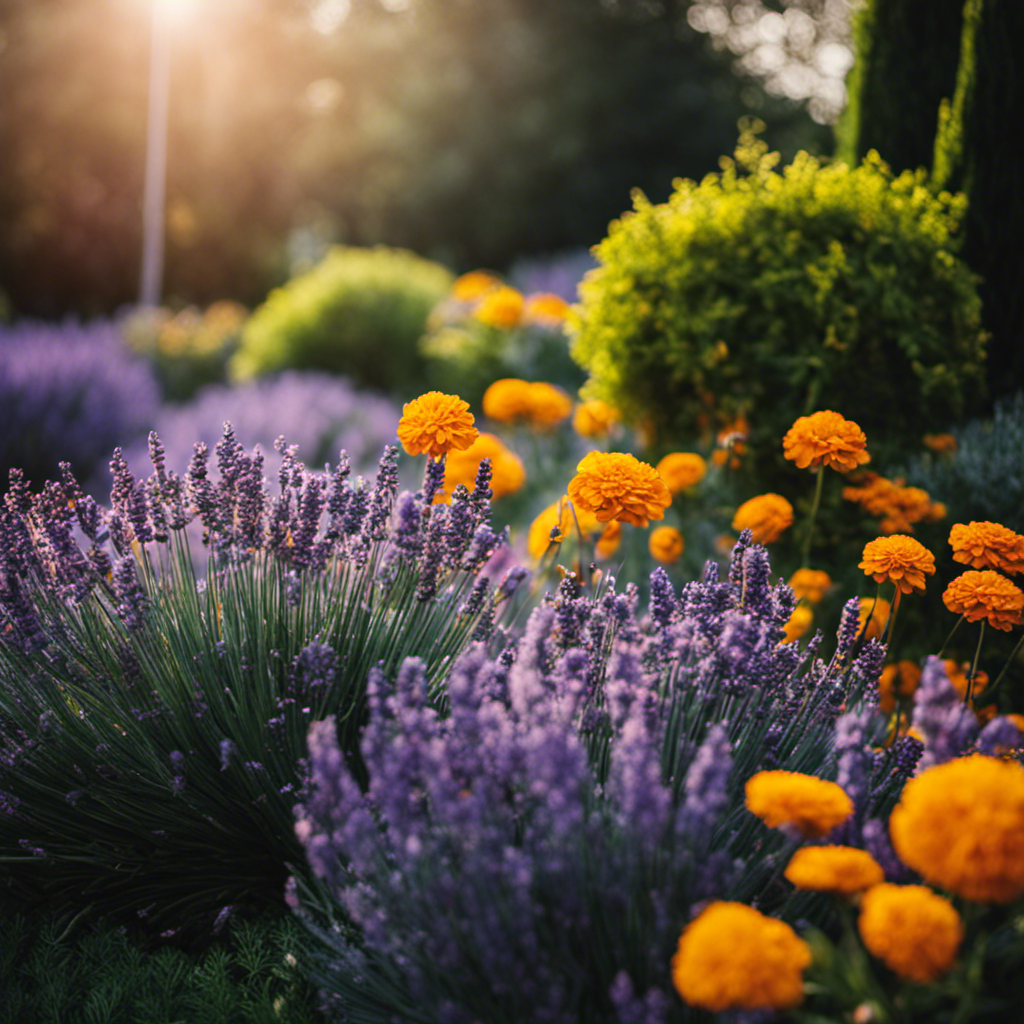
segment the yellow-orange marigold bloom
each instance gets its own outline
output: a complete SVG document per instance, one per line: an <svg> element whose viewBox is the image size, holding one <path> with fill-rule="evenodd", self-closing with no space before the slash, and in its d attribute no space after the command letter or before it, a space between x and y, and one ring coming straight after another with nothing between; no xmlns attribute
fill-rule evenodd
<svg viewBox="0 0 1024 1024"><path fill-rule="evenodd" d="M796 888L801 889L851 895L865 890L884 881L884 871L868 851L846 846L810 846L801 848L794 853L785 870L785 876Z"/></svg>
<svg viewBox="0 0 1024 1024"><path fill-rule="evenodd" d="M953 659L943 659L943 665L947 676L957 696L962 700L966 698L968 686L968 672L971 666L970 662L960 663ZM975 675L972 687L972 695L979 695L989 683L989 677L985 671L977 670Z"/></svg>
<svg viewBox="0 0 1024 1024"><path fill-rule="evenodd" d="M489 418L498 422L514 422L528 417L530 412L530 383L519 378L504 378L494 381L486 390L482 398L483 413Z"/></svg>
<svg viewBox="0 0 1024 1024"><path fill-rule="evenodd" d="M751 529L755 543L767 544L777 540L788 527L792 525L794 516L792 506L783 496L773 493L768 493L749 499L736 510L731 526L735 530Z"/></svg>
<svg viewBox="0 0 1024 1024"><path fill-rule="evenodd" d="M801 468L816 469L821 466L830 467L844 474L869 461L870 457L866 449L866 437L858 425L835 412L826 410L798 418L783 439L784 456Z"/></svg>
<svg viewBox="0 0 1024 1024"><path fill-rule="evenodd" d="M501 286L501 281L493 275L484 271L476 270L462 275L456 279L452 286L451 297L461 302L473 302Z"/></svg>
<svg viewBox="0 0 1024 1024"><path fill-rule="evenodd" d="M825 593L832 584L831 578L826 571L802 568L796 571L789 580L789 584L798 600L805 599L812 604L818 604L823 598Z"/></svg>
<svg viewBox="0 0 1024 1024"><path fill-rule="evenodd" d="M747 808L771 827L791 825L806 837L821 837L843 822L853 813L852 800L838 784L809 775L781 770L758 772L748 780L745 789Z"/></svg>
<svg viewBox="0 0 1024 1024"><path fill-rule="evenodd" d="M644 528L650 520L663 518L665 509L671 504L671 494L654 468L626 453L604 453L590 452L578 465L576 474L568 485L569 496L577 507L585 511L593 512L600 523L614 519Z"/></svg>
<svg viewBox="0 0 1024 1024"><path fill-rule="evenodd" d="M533 293L526 298L523 313L524 321L547 327L555 327L564 323L569 312L569 304L561 297L552 293Z"/></svg>
<svg viewBox="0 0 1024 1024"><path fill-rule="evenodd" d="M813 621L814 614L811 608L805 604L799 604L793 611L784 628L784 642L788 643L797 640L805 635L809 629Z"/></svg>
<svg viewBox="0 0 1024 1024"><path fill-rule="evenodd" d="M971 570L952 580L943 594L943 602L950 611L964 616L971 622L985 619L995 628L1006 631L1021 623L1024 610L1024 592L1005 577L992 570L977 571Z"/></svg>
<svg viewBox="0 0 1024 1024"><path fill-rule="evenodd" d="M963 926L958 913L949 901L923 886L880 883L863 895L858 923L859 932L866 948L899 976L920 983L931 983L951 968L963 937Z"/></svg>
<svg viewBox="0 0 1024 1024"><path fill-rule="evenodd" d="M998 523L973 521L968 524L957 523L952 526L949 541L953 549L954 561L979 569L996 569L1011 574L1024 573L1024 537Z"/></svg>
<svg viewBox="0 0 1024 1024"><path fill-rule="evenodd" d="M445 466L444 493L442 501L450 500L451 493L457 485L462 484L472 490L474 486L481 461L486 458L491 460L492 475L490 485L494 500L515 492L525 484L526 475L521 459L513 452L494 434L481 432L476 440L466 449L449 453Z"/></svg>
<svg viewBox="0 0 1024 1024"><path fill-rule="evenodd" d="M607 437L620 420L618 410L602 400L594 399L579 404L574 411L572 424L574 429L580 436L590 439L601 439Z"/></svg>
<svg viewBox="0 0 1024 1024"><path fill-rule="evenodd" d="M557 528L558 534L556 542L576 533L577 525L585 538L596 532L600 526L593 514L580 509L571 507L568 500L563 499L545 508L534 520L529 528L527 536L527 549L532 558L539 560L544 555L551 541L552 531Z"/></svg>
<svg viewBox="0 0 1024 1024"><path fill-rule="evenodd" d="M952 454L956 452L958 447L958 442L954 435L947 433L936 433L934 434L925 434L922 439L925 447L938 454Z"/></svg>
<svg viewBox="0 0 1024 1024"><path fill-rule="evenodd" d="M911 697L917 689L922 672L917 663L910 660L905 659L885 666L880 676L878 684L878 697L880 710L890 714L895 708L897 699L905 699Z"/></svg>
<svg viewBox="0 0 1024 1024"><path fill-rule="evenodd" d="M1024 767L1017 763L974 754L931 767L906 783L899 802L890 816L890 832L898 857L927 881L974 902L1011 902L1024 893Z"/></svg>
<svg viewBox="0 0 1024 1024"><path fill-rule="evenodd" d="M524 307L523 295L515 289L507 286L500 286L484 295L473 313L476 319L489 326L501 329L510 329L516 327L522 319Z"/></svg>
<svg viewBox="0 0 1024 1024"><path fill-rule="evenodd" d="M898 534L893 536L877 538L865 545L859 567L877 582L891 580L901 593L911 593L914 589L925 590L925 575L935 574L934 556L918 541L905 535Z"/></svg>
<svg viewBox="0 0 1024 1024"><path fill-rule="evenodd" d="M803 997L803 970L811 964L811 948L784 922L767 917L745 904L719 901L711 904L683 930L672 964L672 977L677 990L684 1000L691 1005L714 1011L733 1009L783 1009L797 1005Z"/></svg>
<svg viewBox="0 0 1024 1024"><path fill-rule="evenodd" d="M424 394L403 406L403 413L397 429L397 435L406 453L414 456L424 452L436 460L450 451L467 449L477 438L479 433L474 425L474 417L469 411L468 403L453 395L432 391Z"/></svg>
<svg viewBox="0 0 1024 1024"><path fill-rule="evenodd" d="M598 558L605 559L612 557L620 547L622 536L622 525L620 521L612 520L605 524L603 529L595 544L595 554Z"/></svg>
<svg viewBox="0 0 1024 1024"><path fill-rule="evenodd" d="M532 425L541 429L548 429L568 418L572 411L573 403L571 397L563 390L547 382L534 382L529 384L526 396L527 406L527 418Z"/></svg>
<svg viewBox="0 0 1024 1024"><path fill-rule="evenodd" d="M859 618L859 631L864 631L864 640L880 638L891 613L891 603L883 598L876 599L863 597L858 600L860 605Z"/></svg>
<svg viewBox="0 0 1024 1024"><path fill-rule="evenodd" d="M679 530L670 526L662 526L653 530L649 537L649 552L654 559L663 564L670 565L675 563L683 553L685 545L683 536Z"/></svg>
<svg viewBox="0 0 1024 1024"><path fill-rule="evenodd" d="M706 474L707 468L705 460L698 454L685 452L673 452L663 457L655 467L673 496L694 485L702 480Z"/></svg>

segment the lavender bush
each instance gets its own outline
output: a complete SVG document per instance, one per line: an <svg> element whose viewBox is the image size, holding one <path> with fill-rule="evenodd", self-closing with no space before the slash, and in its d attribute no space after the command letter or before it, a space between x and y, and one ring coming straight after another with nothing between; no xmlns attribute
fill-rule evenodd
<svg viewBox="0 0 1024 1024"><path fill-rule="evenodd" d="M781 768L834 778L847 789L857 808L841 839L862 845L864 830L914 767L902 748L877 755L870 748L882 723L874 711L874 690L885 649L858 636L857 601L847 605L833 657L822 659L820 633L805 647L781 642L795 600L789 586L771 586L767 554L744 533L734 551L727 579L710 562L702 579L675 592L663 569L652 574L649 611L639 616L632 587L618 595L612 585L596 599L581 596L571 577L531 615L522 638L494 656L480 643L461 654L444 681L444 707L432 706L426 664L407 658L395 674L375 668L368 685L369 721L359 745L369 780L365 783L343 754L332 720L313 725L308 736L315 788L299 811L297 830L321 888L297 886L295 894L319 943L317 980L334 994L338 1019L363 1024L395 1020L425 1024L614 1022L636 1024L690 1019L670 983L670 960L682 927L707 899L737 899L796 917L808 904L779 879L794 840L767 828L744 808L743 786L758 769Z"/></svg>
<svg viewBox="0 0 1024 1024"><path fill-rule="evenodd" d="M228 426L216 447L218 483L212 482L206 445L198 442L184 477L170 470L157 435L150 435L151 476L137 479L117 450L109 511L85 494L65 464L61 478L34 495L16 471L0 513L0 858L24 892L34 885L114 911L136 913L165 931L222 924L236 906L280 902L289 865L300 865L303 851L294 835L292 807L305 781L306 732L311 722L332 717L340 749L354 756L367 676L374 667L391 675L407 655L422 658L423 680L436 689L453 659L471 640L489 637L510 584L496 587L479 571L502 541L489 527L488 466L485 462L473 493L462 487L449 505L430 505L443 475L443 464L431 462L422 491L397 495L397 448L387 448L374 482L353 481L345 453L329 473L309 473L283 441L276 493L269 493L261 451L247 454ZM184 528L194 516L202 526L210 560L206 577L196 576Z"/></svg>
<svg viewBox="0 0 1024 1024"><path fill-rule="evenodd" d="M145 434L152 425L159 393L147 363L126 353L118 328L106 320L87 325L70 322L57 325L28 321L0 327L0 479L6 480L9 469L19 467L37 484L57 474L59 460L69 461L81 479L87 479L117 445L124 445Z"/></svg>
<svg viewBox="0 0 1024 1024"><path fill-rule="evenodd" d="M321 466L344 448L356 474L372 472L383 446L393 442L400 411L391 401L379 396L357 391L345 379L321 373L291 371L272 377L230 386L205 387L189 404L161 407L152 426L160 436L171 465L186 465L197 439L212 448L221 435L225 421L231 422L235 436L247 449L260 444L267 460L267 473L277 473L281 461L273 446L276 438L282 434L297 446L306 465ZM130 466L140 472L148 465L145 440L126 448L125 455Z"/></svg>

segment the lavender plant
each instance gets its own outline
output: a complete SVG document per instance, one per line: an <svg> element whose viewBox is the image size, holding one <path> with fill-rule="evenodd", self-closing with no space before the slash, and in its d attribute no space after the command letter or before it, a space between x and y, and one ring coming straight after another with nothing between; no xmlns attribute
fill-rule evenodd
<svg viewBox="0 0 1024 1024"><path fill-rule="evenodd" d="M369 720L359 744L369 777L364 784L343 754L330 719L312 726L309 737L314 789L298 812L297 828L319 887L298 882L292 894L316 939L316 979L335 996L337 1019L363 1024L394 1020L451 1024L522 1022L652 1022L688 1020L690 1012L672 990L669 964L682 927L709 898L739 900L797 916L809 905L780 879L795 840L765 826L744 808L743 785L756 770L781 768L838 779L857 807L841 838L860 844L862 829L914 765L870 749L880 722L874 712L874 688L885 649L858 636L857 601L849 602L832 658L822 659L820 633L804 648L781 640L795 600L789 586L771 586L767 554L743 533L724 580L710 562L703 577L676 593L662 568L652 574L649 610L639 615L634 588L584 598L571 577L531 615L522 637L494 657L479 643L462 653L446 676L444 709L431 706L427 665L408 658L394 675L377 668L368 683Z"/></svg>
<svg viewBox="0 0 1024 1024"><path fill-rule="evenodd" d="M333 718L339 745L360 775L354 742L364 713L365 682L372 669L392 674L407 655L421 657L424 679L436 689L455 656L473 639L490 635L504 593L478 572L503 541L489 526L487 470L482 470L474 493L462 487L449 505L431 506L444 463L431 463L421 492L396 495L398 450L386 448L375 481L352 480L345 452L330 473L310 473L283 439L277 493L270 493L259 448L248 455L227 425L215 450L219 481L212 483L206 445L198 443L184 477L170 470L157 435L149 436L153 473L136 479L118 449L112 461L113 483L109 511L86 495L68 468L36 495L15 471L0 516L0 858L20 882L144 917L163 931L223 924L235 906L280 902L289 864L299 866L303 851L294 835L292 807L305 781L306 732L311 722ZM207 574L197 578L184 529L193 516L201 522L210 557Z"/></svg>
<svg viewBox="0 0 1024 1024"><path fill-rule="evenodd" d="M58 458L71 462L81 479L88 479L115 446L128 444L137 437L144 438L158 402L158 390L151 371L144 361L125 352L117 326L105 320L88 325L69 322L56 325L28 321L0 327L0 478L6 480L9 469L19 467L37 484L58 473Z"/></svg>

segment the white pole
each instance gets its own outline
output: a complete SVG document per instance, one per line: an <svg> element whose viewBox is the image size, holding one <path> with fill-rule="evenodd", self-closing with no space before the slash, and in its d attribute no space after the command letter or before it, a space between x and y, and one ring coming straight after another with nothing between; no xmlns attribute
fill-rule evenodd
<svg viewBox="0 0 1024 1024"><path fill-rule="evenodd" d="M152 26L146 160L143 203L143 245L139 305L145 307L157 307L161 301L163 278L169 83L168 0L152 0Z"/></svg>

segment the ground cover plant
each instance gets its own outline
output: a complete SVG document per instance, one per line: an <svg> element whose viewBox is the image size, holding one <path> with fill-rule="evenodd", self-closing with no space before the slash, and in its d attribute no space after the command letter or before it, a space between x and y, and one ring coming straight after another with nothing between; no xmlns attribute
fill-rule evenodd
<svg viewBox="0 0 1024 1024"><path fill-rule="evenodd" d="M396 666L403 654L422 653L430 679L474 636L487 635L505 590L478 572L502 541L488 524L486 470L473 493L463 488L448 505L431 506L444 465L431 461L422 491L396 496L398 450L386 450L375 481L351 480L345 454L329 473L309 473L285 444L277 494L269 495L259 449L247 455L228 426L216 448L219 480L211 482L206 445L198 444L184 477L167 469L159 439L151 436L152 476L137 480L116 451L109 511L84 494L70 471L35 495L15 472L0 512L0 726L2 733L0 848L8 870L26 886L142 918L158 931L207 930L245 904L280 904L287 865L302 860L292 829L292 807L304 782L305 733L309 723L333 714L352 749L362 713L365 680L371 666ZM193 516L201 522L209 552L209 570L197 574L183 529Z"/></svg>
<svg viewBox="0 0 1024 1024"><path fill-rule="evenodd" d="M317 994L305 979L297 961L300 934L297 925L281 915L236 923L212 946L191 953L171 946L148 947L123 927L86 913L41 914L38 910L32 914L5 911L0 932L0 978L6 1019L23 1024L176 1024L318 1024L323 1019L316 1009Z"/></svg>

